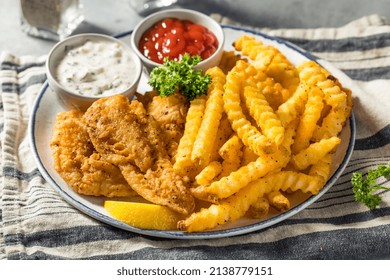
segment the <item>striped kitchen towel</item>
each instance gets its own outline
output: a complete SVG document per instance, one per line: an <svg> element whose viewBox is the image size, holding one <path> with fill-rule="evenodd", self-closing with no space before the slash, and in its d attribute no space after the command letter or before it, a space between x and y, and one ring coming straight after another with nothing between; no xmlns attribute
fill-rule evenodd
<svg viewBox="0 0 390 280"><path fill-rule="evenodd" d="M33 159L28 139L28 123L34 100L45 80L44 62L46 57L16 56L2 51L0 59L0 83L1 87L0 104L0 165L0 259L375 259L390 258L390 192L382 192L382 202L378 208L371 211L365 206L354 201L350 180L352 173L356 171L365 173L370 169L390 161L390 25L382 17L371 15L357 20L339 28L295 29L257 29L267 34L283 38L310 52L315 56L330 62L351 78L353 82L350 86L353 90L354 112L356 119L356 142L350 162L334 186L312 205L287 220L265 229L235 237L204 240L172 240L145 236L121 230L97 221L82 213L65 202L51 186L41 176ZM238 24L218 15L212 15L223 24ZM381 180L381 184L390 186L389 181Z"/></svg>

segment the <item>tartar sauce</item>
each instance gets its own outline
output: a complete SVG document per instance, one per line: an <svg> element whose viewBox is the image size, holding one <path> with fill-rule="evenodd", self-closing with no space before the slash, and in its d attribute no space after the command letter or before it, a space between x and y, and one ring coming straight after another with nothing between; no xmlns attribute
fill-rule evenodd
<svg viewBox="0 0 390 280"><path fill-rule="evenodd" d="M134 72L136 65L131 56L125 52L122 45L116 42L104 41L87 40L84 44L70 49L66 53L63 59L60 61L56 70L56 78L59 83L70 91L86 96L96 97L113 95L122 92L132 84L136 78Z"/></svg>

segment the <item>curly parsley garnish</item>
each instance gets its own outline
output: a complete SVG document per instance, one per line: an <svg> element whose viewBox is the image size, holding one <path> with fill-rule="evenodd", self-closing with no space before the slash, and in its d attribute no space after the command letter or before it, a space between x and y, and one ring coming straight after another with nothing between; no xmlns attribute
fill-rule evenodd
<svg viewBox="0 0 390 280"><path fill-rule="evenodd" d="M197 65L202 60L200 56L191 56L187 53L183 55L182 59L178 62L165 58L163 65L155 68L151 71L150 78L148 83L158 92L160 96L168 96L177 92L183 93L189 101L203 94L207 93L208 86L211 82L211 76L207 74L204 76L201 70L195 70L193 67Z"/></svg>
<svg viewBox="0 0 390 280"><path fill-rule="evenodd" d="M377 207L381 201L381 198L379 194L374 194L375 191L382 190L390 190L390 187L381 186L376 183L375 180L382 176L389 180L390 178L390 162L386 165L380 165L374 170L369 170L366 176L364 178L361 172L354 172L352 175L351 180L353 187L352 189L354 193L354 197L356 201L360 202L365 204L368 208L373 209Z"/></svg>

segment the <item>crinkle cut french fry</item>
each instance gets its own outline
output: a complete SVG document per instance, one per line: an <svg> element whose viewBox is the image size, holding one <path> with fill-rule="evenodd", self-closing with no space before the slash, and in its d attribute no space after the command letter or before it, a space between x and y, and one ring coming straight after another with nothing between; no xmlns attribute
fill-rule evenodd
<svg viewBox="0 0 390 280"><path fill-rule="evenodd" d="M288 90L283 88L281 84L276 82L273 78L269 77L263 72L257 69L252 65L245 61L241 60L236 62L236 69L245 72L245 79L243 79L243 85L248 86L257 87L265 97L270 106L275 110L284 102L291 96Z"/></svg>
<svg viewBox="0 0 390 280"><path fill-rule="evenodd" d="M243 99L246 105L243 109L245 114L248 113L244 110L249 110L249 115L256 121L257 127L261 128L263 134L278 146L283 140L284 129L274 111L274 107L282 103L284 98L284 91L280 84L275 83L273 79L268 77L262 72L256 69L250 64L244 61L238 61L235 68L242 76L242 83L241 88L245 89L241 93ZM273 103L272 107L268 100L268 99Z"/></svg>
<svg viewBox="0 0 390 280"><path fill-rule="evenodd" d="M348 117L349 117L351 109L352 109L353 104L352 95L352 91L349 89L342 86L338 80L337 81L338 84L342 90L347 96L347 101L348 113Z"/></svg>
<svg viewBox="0 0 390 280"><path fill-rule="evenodd" d="M277 82L281 84L284 88L288 89L289 93L292 94L299 84L299 79L298 72L294 65L276 48L272 46L264 45L261 41L257 40L252 36L248 36L244 35L237 39L234 45L237 50L242 52L243 55L249 56L249 58L253 60L253 65L258 69L265 72L268 76L273 78Z"/></svg>
<svg viewBox="0 0 390 280"><path fill-rule="evenodd" d="M266 194L281 188L281 184L277 185L273 184L273 181L268 179L270 177L281 172L277 172L260 179L252 181L245 187L235 194L225 199L221 200L219 204L213 204L208 208L201 209L200 211L192 214L186 219L178 222L178 228L190 232L202 231L208 229L224 224L230 221L234 221L246 214L251 205L256 205L257 201ZM304 188L303 184L307 183L308 185L312 185L315 180L305 180L304 183L297 184ZM296 181L289 181L296 184Z"/></svg>
<svg viewBox="0 0 390 280"><path fill-rule="evenodd" d="M314 194L318 193L320 188L318 176L312 176L301 173L290 171L282 171L267 175L264 177L253 181L234 195L220 201L220 204L213 204L208 208L201 209L200 211L192 214L186 219L178 222L178 229L185 230L190 232L201 231L212 228L226 223L230 221L234 221L243 216L247 212L251 205L255 204L258 199L268 193L279 190L285 191L289 189L293 191L300 190Z"/></svg>
<svg viewBox="0 0 390 280"><path fill-rule="evenodd" d="M307 61L302 63L297 67L299 74L300 80L304 82L309 86L313 86L317 85L317 83L325 80L326 76L323 71L324 69L315 62L313 61Z"/></svg>
<svg viewBox="0 0 390 280"><path fill-rule="evenodd" d="M230 157L231 157L232 152L236 153L237 154L239 153L242 146L242 143L238 136L235 134L233 134L222 146L219 150L218 152L222 159L227 159ZM235 158L237 157L235 156L234 156Z"/></svg>
<svg viewBox="0 0 390 280"><path fill-rule="evenodd" d="M332 107L328 114L324 117L322 121L321 126L317 126L313 134L313 138L316 142L320 139L327 138L338 135L341 131L346 121L349 116L351 108L347 106L343 108L334 109Z"/></svg>
<svg viewBox="0 0 390 280"><path fill-rule="evenodd" d="M214 145L211 151L210 156L210 161L216 161L220 159L219 150L223 145L231 136L234 132L231 127L230 123L225 113L223 113L220 122L217 133L217 136L214 142Z"/></svg>
<svg viewBox="0 0 390 280"><path fill-rule="evenodd" d="M342 86L338 80L333 76L328 73L325 69L313 61L309 61L301 64L298 68L300 71L301 80L305 81L310 86L318 86L324 93L324 98L326 102L330 106L335 109L340 108L344 108L347 104L347 94ZM349 89L345 89L347 91Z"/></svg>
<svg viewBox="0 0 390 280"><path fill-rule="evenodd" d="M318 85L324 93L324 99L327 105L332 107L328 115L323 120L321 125L314 133L314 140L318 141L323 138L327 138L338 135L350 114L351 106L350 99L348 95L350 92L345 92L338 80L331 75L322 67L313 61L309 61L301 64L298 68L300 71L300 77L310 85ZM350 90L346 89L344 90L348 91Z"/></svg>
<svg viewBox="0 0 390 280"><path fill-rule="evenodd" d="M279 108L279 106L290 98L291 94L290 93L287 89L283 88L281 84L277 83L271 78L267 77L264 81L257 82L257 86L262 93L266 98L269 104L275 112L278 108Z"/></svg>
<svg viewBox="0 0 390 280"><path fill-rule="evenodd" d="M248 185L251 182L263 176L280 168L280 163L277 158L273 158L271 155L266 157L258 157L256 161L252 162L245 166L240 167L237 171L232 172L227 176L224 177L217 181L213 182L207 186L202 185L194 188L191 188L191 192L196 198L216 203L218 202L218 200L226 198L236 193L241 189Z"/></svg>
<svg viewBox="0 0 390 280"><path fill-rule="evenodd" d="M199 185L206 185L210 183L212 181L221 173L222 169L222 164L217 161L212 161L195 177L196 183Z"/></svg>
<svg viewBox="0 0 390 280"><path fill-rule="evenodd" d="M219 67L215 66L216 67L209 68L206 72L206 74L210 75L212 79L212 80L208 87L208 91L207 95L210 95L210 92L214 90L216 88L218 88L223 91L225 82L226 82L226 76L223 71Z"/></svg>
<svg viewBox="0 0 390 280"><path fill-rule="evenodd" d="M294 92L299 84L300 78L299 80L299 75L297 70L294 66L284 55L279 52L277 52L272 61L265 72L269 76L273 78L276 82L280 83L283 87L289 91L290 95Z"/></svg>
<svg viewBox="0 0 390 280"><path fill-rule="evenodd" d="M270 174L259 180L262 183L267 184L273 186L273 191L281 190L285 192L288 191L296 192L296 191L300 190L305 193L317 194L320 189L322 185L318 176L312 176L301 172L289 171L281 171L276 173Z"/></svg>
<svg viewBox="0 0 390 280"><path fill-rule="evenodd" d="M202 95L191 101L189 109L186 117L186 121L184 133L180 140L176 156L176 159L173 167L175 171L182 175L187 175L188 172L195 167L191 159L192 149L202 121L205 108L206 99L206 95Z"/></svg>
<svg viewBox="0 0 390 280"><path fill-rule="evenodd" d="M230 221L234 221L245 215L251 205L257 201L259 197L262 197L264 193L272 191L272 186L259 183L260 180L256 180L235 194L221 201L220 204L213 204L208 208L204 208L199 211L192 214L186 219L178 222L178 229L190 232L195 232L213 228L226 223Z"/></svg>
<svg viewBox="0 0 390 280"><path fill-rule="evenodd" d="M320 127L317 126L313 134L313 140L318 141L321 139L336 136L340 133L346 120L346 110L347 108L343 109L337 109L335 110L331 109L331 110L325 118L324 118Z"/></svg>
<svg viewBox="0 0 390 280"><path fill-rule="evenodd" d="M333 136L337 136L341 131L344 125L346 120L350 114L350 108L348 105L347 95L345 92L341 91L339 87L334 85L332 86L333 82L327 82L330 80L324 81L326 82L319 83L323 90L325 95L325 99L328 105L332 106L330 112L324 118L321 125L315 133L314 138L317 140L323 138L328 138ZM326 87L327 84L330 87Z"/></svg>
<svg viewBox="0 0 390 280"><path fill-rule="evenodd" d="M253 181L266 175L266 174L274 172L286 166L290 159L291 151L290 147L294 141L296 123L292 122L286 129L284 140L277 151L272 154L266 154L264 153L256 158L256 160L251 162L246 165L240 167L237 171L231 172L228 176L224 177L219 180L214 182L207 186L202 185L191 189L191 193L197 198L215 203L220 199L228 197L237 192Z"/></svg>
<svg viewBox="0 0 390 280"><path fill-rule="evenodd" d="M297 154L292 156L291 161L296 168L300 170L304 170L311 165L315 164L322 158L336 147L341 142L340 138L334 136L334 137L323 139L318 142L312 144L307 148L301 151Z"/></svg>
<svg viewBox="0 0 390 280"><path fill-rule="evenodd" d="M297 125L298 127L299 120L297 119L288 124L285 129L285 134L283 142L281 145L288 153L288 156L291 156L292 150L292 146L295 140ZM282 165L284 166L288 163L286 163Z"/></svg>
<svg viewBox="0 0 390 280"><path fill-rule="evenodd" d="M242 143L238 136L234 134L219 150L219 154L223 160L222 163L222 171L220 175L220 177L224 177L228 175L232 172L237 170L240 166L241 165L242 153Z"/></svg>
<svg viewBox="0 0 390 280"><path fill-rule="evenodd" d="M323 186L328 179L329 179L333 157L334 153L330 153L326 155L315 164L311 166L309 171L309 175L313 176L317 176L320 180L320 181Z"/></svg>
<svg viewBox="0 0 390 280"><path fill-rule="evenodd" d="M258 156L247 146L244 146L243 148L242 165L246 165L256 160Z"/></svg>
<svg viewBox="0 0 390 280"><path fill-rule="evenodd" d="M238 72L242 72L245 79L242 81L244 85L252 85L252 86L256 83L265 81L267 79L267 75L262 71L258 69L255 68L252 64L247 62L248 61L240 60L236 62L235 69Z"/></svg>
<svg viewBox="0 0 390 280"><path fill-rule="evenodd" d="M286 101L286 102L279 106L277 113L284 126L286 126L290 121L294 119L303 112L306 103L308 98L308 94L312 86L316 86L318 82L322 82L327 79L325 75L322 71L323 68L313 61L307 61L302 63L297 67L299 74L300 82L296 90L293 94L291 98Z"/></svg>
<svg viewBox="0 0 390 280"><path fill-rule="evenodd" d="M252 36L243 35L234 42L234 46L236 50L241 51L244 56L247 56L254 61L253 64L256 68L260 70L265 71L270 63L271 63L276 51L274 47L264 45L261 41L257 40Z"/></svg>
<svg viewBox="0 0 390 280"><path fill-rule="evenodd" d="M347 97L347 109L345 113L346 113L346 119L348 119L350 117L352 108L353 107L353 103L352 92L351 90L347 88L343 88L343 91L346 93Z"/></svg>
<svg viewBox="0 0 390 280"><path fill-rule="evenodd" d="M241 35L233 44L234 48L238 51L242 51L243 55L248 56L252 59L255 59L257 55L261 52L261 48L264 46L262 42L255 39L255 37L247 35ZM259 47L259 50L255 49L255 45ZM248 51L252 51L251 53Z"/></svg>
<svg viewBox="0 0 390 280"><path fill-rule="evenodd" d="M277 191L273 191L267 194L267 199L268 197L269 204L275 208L280 211L285 211L289 209L291 205L291 204L288 198L282 194L279 190L275 190Z"/></svg>
<svg viewBox="0 0 390 280"><path fill-rule="evenodd" d="M292 148L293 154L296 154L310 145L310 141L316 128L317 122L319 120L324 105L323 100L323 93L321 89L317 87L312 87L308 95L308 99L303 113L300 119L295 138Z"/></svg>
<svg viewBox="0 0 390 280"><path fill-rule="evenodd" d="M346 121L350 114L351 108L350 90L344 89L348 92L345 92L331 80L327 80L319 83L319 85L322 89L324 91L326 103L332 107L329 112L323 119L320 127L318 127L314 133L313 138L318 141L319 139L332 137L333 136L337 136L341 131Z"/></svg>
<svg viewBox="0 0 390 280"><path fill-rule="evenodd" d="M300 83L297 89L293 94L287 101L280 105L276 113L280 120L283 126L285 127L302 113L305 107L306 101L307 103L308 93L309 89L305 83Z"/></svg>
<svg viewBox="0 0 390 280"><path fill-rule="evenodd" d="M268 214L269 210L270 204L267 198L265 197L259 197L256 202L252 204L246 213L245 216L253 219L260 219L264 217Z"/></svg>
<svg viewBox="0 0 390 280"><path fill-rule="evenodd" d="M222 114L224 112L223 101L224 84L226 80L225 75L219 67L213 67L205 72L212 77L212 82L209 88L207 100L202 122L194 143L191 155L191 160L200 166L203 167L208 165L210 161L210 154L217 136L217 132Z"/></svg>
<svg viewBox="0 0 390 280"><path fill-rule="evenodd" d="M236 54L235 51L224 51L220 62L218 66L222 71L226 74L233 68L238 60L242 59L240 55Z"/></svg>
<svg viewBox="0 0 390 280"><path fill-rule="evenodd" d="M326 79L317 83L317 86L321 88L324 93L324 98L327 104L334 108L334 109L343 108L347 106L347 97L346 93L342 91L340 87L336 85L334 81L330 79Z"/></svg>
<svg viewBox="0 0 390 280"><path fill-rule="evenodd" d="M262 131L265 136L275 142L278 147L282 143L284 136L284 128L263 94L257 88L246 86L243 93L244 98L246 105L249 110L250 114L254 119Z"/></svg>
<svg viewBox="0 0 390 280"><path fill-rule="evenodd" d="M276 150L276 144L265 136L255 127L248 120L244 114L241 105L240 93L242 81L244 79L245 73L236 71L236 66L227 76L225 88L225 92L223 96L224 104L224 108L233 129L237 134L245 145L250 146L255 153L259 155L264 152L271 153Z"/></svg>

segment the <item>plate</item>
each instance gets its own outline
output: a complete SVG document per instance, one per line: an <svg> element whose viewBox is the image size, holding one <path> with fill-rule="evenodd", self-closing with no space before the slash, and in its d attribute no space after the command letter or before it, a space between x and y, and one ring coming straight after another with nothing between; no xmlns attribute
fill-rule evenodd
<svg viewBox="0 0 390 280"><path fill-rule="evenodd" d="M281 213L271 213L266 219L256 220L242 218L235 222L224 225L209 231L192 233L177 231L144 230L130 226L112 218L103 207L104 198L84 196L76 193L65 182L53 168L53 160L50 148L50 141L52 137L52 130L56 115L66 109L45 82L35 101L29 125L29 135L32 151L40 172L50 185L70 204L79 210L100 221L121 229L145 235L165 238L188 239L202 239L230 237L260 230L285 220L301 211L314 202L332 187L345 168L351 156L355 140L355 121L353 113L340 134L341 142L336 152L332 167L332 175L326 184L318 194L313 196L305 195L295 195L291 197L291 207L288 211ZM240 36L248 33L268 44L275 46L294 64L298 64L308 60L315 60L336 76L344 84L352 84L348 77L325 61L318 60L303 50L283 40L266 35L252 30L234 26L222 25L226 36L225 49L228 50L232 49L232 43ZM116 36L128 43L131 32L126 32ZM145 73L138 90L142 92L147 89Z"/></svg>

